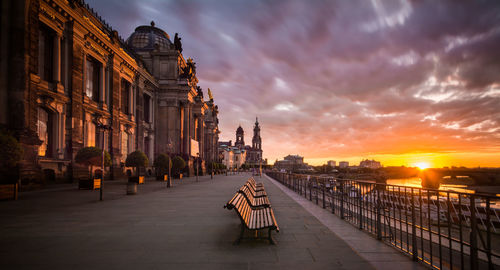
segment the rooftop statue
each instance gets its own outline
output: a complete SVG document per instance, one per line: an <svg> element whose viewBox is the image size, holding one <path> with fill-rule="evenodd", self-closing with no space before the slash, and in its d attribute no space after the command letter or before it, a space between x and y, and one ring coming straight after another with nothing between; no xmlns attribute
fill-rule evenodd
<svg viewBox="0 0 500 270"><path fill-rule="evenodd" d="M203 91L201 87L199 86L197 86L197 95L202 98L203 98Z"/></svg>
<svg viewBox="0 0 500 270"><path fill-rule="evenodd" d="M182 46L181 39L178 35L178 33L175 33L174 40L174 45L175 49L179 51L181 54L182 52Z"/></svg>
<svg viewBox="0 0 500 270"><path fill-rule="evenodd" d="M208 89L208 93L210 101L213 101L213 96L211 91L209 87Z"/></svg>

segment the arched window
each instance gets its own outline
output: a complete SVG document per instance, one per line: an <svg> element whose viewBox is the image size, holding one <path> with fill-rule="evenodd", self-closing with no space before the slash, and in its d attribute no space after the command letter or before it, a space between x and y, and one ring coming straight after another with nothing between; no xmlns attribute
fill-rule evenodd
<svg viewBox="0 0 500 270"><path fill-rule="evenodd" d="M52 157L52 143L53 137L52 126L52 119L51 115L48 111L43 108L38 108L38 112L37 131L40 141L43 141L39 147L38 154L39 156Z"/></svg>

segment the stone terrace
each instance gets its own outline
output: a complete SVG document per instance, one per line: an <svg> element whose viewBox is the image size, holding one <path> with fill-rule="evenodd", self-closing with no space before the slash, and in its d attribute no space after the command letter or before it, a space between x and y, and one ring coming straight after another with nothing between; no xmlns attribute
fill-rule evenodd
<svg viewBox="0 0 500 270"><path fill-rule="evenodd" d="M137 195L125 195L126 185L125 180L105 182L104 201L98 201L99 191L77 190L76 185L67 185L52 189L34 192L21 193L19 201L0 202L0 269L227 269L397 269L422 267L396 251L373 239L332 215L321 216L317 211L325 211L294 199L274 182L264 177L255 179L264 183L281 230L278 234L272 233L278 245L272 246L265 241L243 240L239 246L232 245L239 234L240 222L235 212L226 210L223 206L250 175L215 176L212 181L209 176L200 177L199 183L193 178L175 181L173 188L167 189L162 183L151 180L140 186ZM349 237L345 242L341 237L343 233ZM367 253L367 248L377 249Z"/></svg>

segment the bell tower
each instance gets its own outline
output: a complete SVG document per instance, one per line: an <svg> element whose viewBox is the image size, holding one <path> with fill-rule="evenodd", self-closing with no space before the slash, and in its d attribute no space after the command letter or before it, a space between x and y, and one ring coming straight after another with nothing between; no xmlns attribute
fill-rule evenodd
<svg viewBox="0 0 500 270"><path fill-rule="evenodd" d="M236 133L236 139L235 146L239 148L239 149L243 149L245 147L244 138L244 132L241 126L241 125L237 128Z"/></svg>

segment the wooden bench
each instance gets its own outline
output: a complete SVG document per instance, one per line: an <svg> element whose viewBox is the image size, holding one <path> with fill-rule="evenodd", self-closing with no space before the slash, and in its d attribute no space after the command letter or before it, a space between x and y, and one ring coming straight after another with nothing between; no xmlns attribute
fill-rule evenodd
<svg viewBox="0 0 500 270"><path fill-rule="evenodd" d="M267 194L265 190L261 190L257 191L253 188L247 182L246 184L242 186L239 190L240 191L244 193L245 193L245 190L249 190L253 197L262 197L266 196L267 198Z"/></svg>
<svg viewBox="0 0 500 270"><path fill-rule="evenodd" d="M244 199L246 199L250 205L253 209L270 207L270 203L267 196L259 197L254 197L250 190L247 188L243 189L245 190L240 189L233 197L224 207L229 209L230 210L237 204L239 200Z"/></svg>
<svg viewBox="0 0 500 270"><path fill-rule="evenodd" d="M251 184L257 188L262 188L264 187L263 183L257 183L253 177L251 177L246 181Z"/></svg>
<svg viewBox="0 0 500 270"><path fill-rule="evenodd" d="M243 239L245 228L251 231L255 231L256 235L259 230L268 229L268 235L267 240L269 240L270 244L276 244L272 238L271 233L272 230L279 232L279 227L277 223L275 218L274 213L271 207L261 208L254 209L242 193L238 193L234 196L238 199L233 202L235 203L227 207L230 210L234 208L240 219L241 223L241 228L240 237L236 240L235 244L239 244L242 239Z"/></svg>

